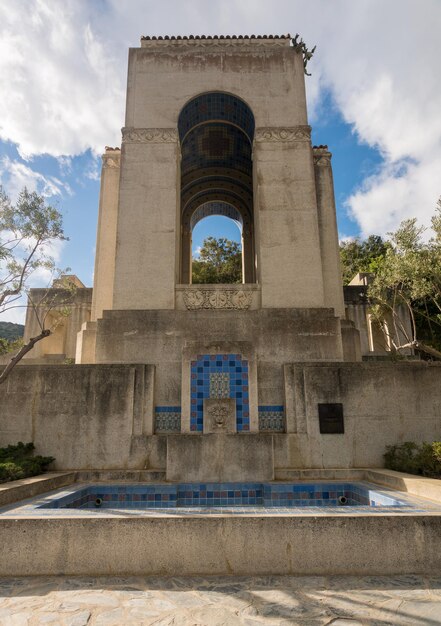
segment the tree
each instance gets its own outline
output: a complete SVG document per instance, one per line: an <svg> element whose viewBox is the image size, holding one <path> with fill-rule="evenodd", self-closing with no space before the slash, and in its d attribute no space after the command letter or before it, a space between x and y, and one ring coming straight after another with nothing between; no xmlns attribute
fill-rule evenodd
<svg viewBox="0 0 441 626"><path fill-rule="evenodd" d="M65 240L62 224L62 216L56 208L46 204L45 199L35 192L29 192L26 188L20 193L17 201L14 206L0 186L0 314L20 305L18 301L26 291L28 282L32 275L39 269L49 270L52 274L56 272L54 259L50 257L48 251L49 245L56 240ZM11 360L0 376L0 384L5 381L11 370L36 343L51 334L51 329L45 327L45 318L38 317L41 333L27 342Z"/></svg>
<svg viewBox="0 0 441 626"><path fill-rule="evenodd" d="M393 350L398 352L411 348L437 359L441 359L441 197L431 224L434 235L428 241L424 237L427 228L417 225L416 218L403 221L395 232L389 234L391 243L379 265L374 278L368 288L368 297L371 303L371 310ZM406 323L403 317L404 310L410 319L410 325Z"/></svg>
<svg viewBox="0 0 441 626"><path fill-rule="evenodd" d="M343 284L347 286L357 273L362 272L376 273L390 246L390 242L383 240L381 236L377 235L370 235L366 240L362 241L358 238L346 241L340 243L340 255L342 267Z"/></svg>
<svg viewBox="0 0 441 626"><path fill-rule="evenodd" d="M199 259L193 261L192 268L192 284L231 283L242 283L242 257L240 246L237 242L222 238L217 239L212 237L209 237L204 240L200 253Z"/></svg>

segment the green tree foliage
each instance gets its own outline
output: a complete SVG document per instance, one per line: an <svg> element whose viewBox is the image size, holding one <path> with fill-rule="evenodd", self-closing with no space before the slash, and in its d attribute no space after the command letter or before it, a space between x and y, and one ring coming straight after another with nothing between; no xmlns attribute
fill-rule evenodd
<svg viewBox="0 0 441 626"><path fill-rule="evenodd" d="M405 442L398 445L387 446L384 456L385 462L385 467L392 470L415 474L436 478L441 478L441 442L424 443L418 444L411 442Z"/></svg>
<svg viewBox="0 0 441 626"><path fill-rule="evenodd" d="M39 268L44 268L53 271L55 267L54 261L48 253L48 244L53 241L65 239L62 226L62 216L56 208L46 204L44 197L34 192L29 192L26 188L20 193L17 201L14 206L0 186L0 313L12 307L23 291L30 276Z"/></svg>
<svg viewBox="0 0 441 626"><path fill-rule="evenodd" d="M418 225L416 219L410 219L403 221L395 232L389 233L391 244L380 264L374 278L368 289L368 296L372 304L371 310L384 332L388 337L394 350L399 351L409 347L435 358L441 358L441 201L438 201L437 211L431 222L433 234L431 238L426 237L426 228ZM410 329L404 322L403 317L404 312L410 319ZM393 334L384 321L388 319L392 321Z"/></svg>
<svg viewBox="0 0 441 626"><path fill-rule="evenodd" d="M370 235L367 239L363 241L358 238L346 241L340 243L340 255L342 268L343 284L347 286L357 273L362 272L376 273L390 247L390 243L377 235Z"/></svg>
<svg viewBox="0 0 441 626"><path fill-rule="evenodd" d="M12 203L0 186L0 313L20 305L19 300L26 291L28 282L34 272L42 268L55 273L55 263L48 251L49 246L53 241L66 239L62 227L62 217L59 211L46 203L44 197L34 192L29 192L26 188L20 193L16 203ZM45 321L37 316L41 330L40 334L32 338L24 345L20 349L0 375L0 384L4 382L12 369L35 344L51 334L51 330L45 327ZM2 341L2 349L9 347Z"/></svg>
<svg viewBox="0 0 441 626"><path fill-rule="evenodd" d="M212 237L209 237L204 240L200 253L199 259L194 260L192 266L192 284L242 283L242 256L240 246L237 242L222 238L217 239Z"/></svg>
<svg viewBox="0 0 441 626"><path fill-rule="evenodd" d="M17 324L9 322L4 322L0 321L0 338L7 339L5 340L11 341L16 340L23 337L24 331L24 325L20 324Z"/></svg>
<svg viewBox="0 0 441 626"><path fill-rule="evenodd" d="M20 442L16 445L10 445L4 448L0 448L0 483L36 475L43 473L54 460L54 457L33 456L34 447L33 443L24 444Z"/></svg>

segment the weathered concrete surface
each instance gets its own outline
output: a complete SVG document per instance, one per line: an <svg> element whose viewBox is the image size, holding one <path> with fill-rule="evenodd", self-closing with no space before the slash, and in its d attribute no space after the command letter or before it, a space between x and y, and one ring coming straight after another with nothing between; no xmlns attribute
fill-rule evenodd
<svg viewBox="0 0 441 626"><path fill-rule="evenodd" d="M411 440L418 442L438 440L441 429L441 366L422 363L312 363L290 363L282 369L270 360L282 346L282 337L258 368L258 384L264 400L285 405L287 434L274 434L274 471L310 468L381 468L386 445ZM0 385L0 445L14 444L18 441L34 441L38 454L56 456L55 469L133 469L166 470L167 435L153 435L153 403L180 404L181 363L171 361L178 339L164 336L162 344L152 342L157 355L162 345L162 368L170 368L169 387L155 384L155 367L142 365L41 366L21 366L16 368L4 385ZM346 429L344 435L321 435L319 429L317 402L342 402ZM147 334L142 340L148 350Z"/></svg>
<svg viewBox="0 0 441 626"><path fill-rule="evenodd" d="M439 393L441 381L441 365L410 362L400 363L379 363L337 364L316 363L312 364L290 364L285 367L286 413L287 432L297 434L290 437L274 435L276 468L381 467L386 446L407 441L421 442L438 440L441 429L441 397ZM342 435L320 434L317 403L343 403L345 431Z"/></svg>
<svg viewBox="0 0 441 626"><path fill-rule="evenodd" d="M49 575L176 575L203 575L222 574L245 575L284 574L307 575L376 575L415 574L438 575L441 570L441 515L366 516L356 515L345 517L260 517L220 516L97 518L0 518L0 576Z"/></svg>
<svg viewBox="0 0 441 626"><path fill-rule="evenodd" d="M167 465L166 474L167 480L172 482L203 481L223 482L228 481L249 481L272 480L274 476L273 440L271 435L239 434L232 434L184 435L171 435L167 437Z"/></svg>
<svg viewBox="0 0 441 626"><path fill-rule="evenodd" d="M0 626L17 626L48 623L57 626L154 626L308 626L436 626L441 612L441 577L424 577L415 575L394 577L331 577L323 576L305 577L283 576L257 577L200 577L184 578L177 575L168 578L154 577L130 577L84 578L46 577L11 579L0 579Z"/></svg>
<svg viewBox="0 0 441 626"><path fill-rule="evenodd" d="M0 484L0 506L4 506L11 503L27 498L33 497L42 493L68 485L75 481L76 475L74 472L48 472L47 474L22 479Z"/></svg>
<svg viewBox="0 0 441 626"><path fill-rule="evenodd" d="M120 468L150 468L159 467L158 455L164 443L154 436L147 444L144 438L152 433L153 405L153 385L154 367L145 365L83 366L22 366L14 369L7 381L0 388L0 445L15 444L19 441L34 441L36 453L56 457L53 469ZM140 438L143 445L137 445ZM162 457L165 461L165 447Z"/></svg>
<svg viewBox="0 0 441 626"><path fill-rule="evenodd" d="M245 341L254 347L258 372L259 404L284 404L282 364L303 361L342 361L343 355L339 320L330 309L274 309L268 310L234 311L227 310L169 311L105 311L103 319L98 320L96 354L98 363L139 362L141 354L143 361L155 364L155 393L158 404L180 405L181 401L182 354L187 344L197 341L209 341L213 344L237 344L236 352L241 352L240 347Z"/></svg>

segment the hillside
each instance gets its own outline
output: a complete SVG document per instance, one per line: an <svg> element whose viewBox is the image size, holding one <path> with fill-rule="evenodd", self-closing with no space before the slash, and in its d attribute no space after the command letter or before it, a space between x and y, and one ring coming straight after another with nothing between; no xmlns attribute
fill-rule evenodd
<svg viewBox="0 0 441 626"><path fill-rule="evenodd" d="M7 322L0 322L0 338L6 339L10 341L15 340L22 337L24 333L24 325Z"/></svg>

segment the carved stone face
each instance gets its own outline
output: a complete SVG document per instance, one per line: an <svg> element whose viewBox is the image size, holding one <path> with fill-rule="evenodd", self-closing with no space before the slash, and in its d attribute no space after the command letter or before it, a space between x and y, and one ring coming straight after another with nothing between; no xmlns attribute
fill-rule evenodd
<svg viewBox="0 0 441 626"><path fill-rule="evenodd" d="M226 422L229 412L226 406L222 405L216 405L209 408L209 415L212 420L212 428L226 428Z"/></svg>
<svg viewBox="0 0 441 626"><path fill-rule="evenodd" d="M209 398L204 400L204 420L203 433L232 433L236 432L236 418L235 399L231 398Z"/></svg>

